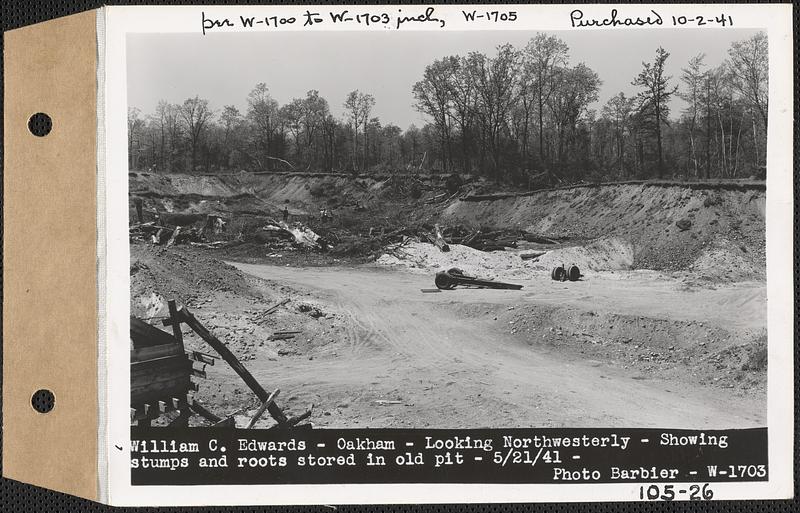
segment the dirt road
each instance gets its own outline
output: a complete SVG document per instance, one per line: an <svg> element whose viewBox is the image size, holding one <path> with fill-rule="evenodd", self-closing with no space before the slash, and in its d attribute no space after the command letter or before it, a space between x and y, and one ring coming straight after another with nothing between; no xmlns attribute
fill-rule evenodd
<svg viewBox="0 0 800 513"><path fill-rule="evenodd" d="M298 408L307 403L319 405L313 417L318 425L334 427L631 427L726 428L766 425L766 397L699 385L688 381L642 377L638 371L610 363L539 348L499 327L498 312L512 308L563 305L580 308L749 328L766 326L764 284L748 284L714 290L680 291L672 283L649 278L609 276L573 283L552 282L543 277L523 282L524 290L458 290L426 294L419 289L433 287L432 276L370 268L303 268L231 263L246 273L311 292L311 298L348 317L346 341L333 340L312 357L299 356L280 360L281 388L291 391L288 400ZM253 374L266 381L275 381L275 363L249 362Z"/></svg>

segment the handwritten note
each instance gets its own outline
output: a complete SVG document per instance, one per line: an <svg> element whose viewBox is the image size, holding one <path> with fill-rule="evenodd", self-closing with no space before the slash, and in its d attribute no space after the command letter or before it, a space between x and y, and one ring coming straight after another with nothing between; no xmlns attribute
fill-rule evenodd
<svg viewBox="0 0 800 513"><path fill-rule="evenodd" d="M575 9L569 13L571 28L583 28L596 27L611 28L615 27L668 26L715 26L720 27L733 26L733 17L722 13L718 16L712 17L697 15L693 16L679 15L673 15L666 19L657 11L651 9L647 15L629 16L620 13L619 9L611 9L607 16L597 17L585 16L581 9Z"/></svg>
<svg viewBox="0 0 800 513"><path fill-rule="evenodd" d="M241 15L236 18L213 18L202 11L202 31L204 35L215 29L230 28L246 29L267 28L296 25L307 27L323 24L332 25L349 25L361 27L376 27L389 28L397 30L414 26L431 25L442 29L446 27L446 21L437 15L435 7L422 7L417 9L399 8L394 13L384 12L373 12L353 6L353 8L326 12L308 10L300 17L290 17L272 16L260 17Z"/></svg>
<svg viewBox="0 0 800 513"><path fill-rule="evenodd" d="M356 6L327 10L318 5L292 15L280 15L256 16L241 14L231 17L215 17L202 10L201 27L203 35L216 31L265 30L281 28L294 28L346 26L356 28L397 30L426 28L445 29L450 21L463 25L493 26L514 24L522 21L521 11L480 7L446 11L433 6L407 6L385 9ZM601 11L593 7L590 15L582 9L565 9L565 28L581 29L598 28L607 28L703 26L724 27L733 26L733 17L722 12L715 16L696 15L689 12L679 15L665 15L653 8L644 12L637 8L634 14L629 14L620 9L614 8Z"/></svg>

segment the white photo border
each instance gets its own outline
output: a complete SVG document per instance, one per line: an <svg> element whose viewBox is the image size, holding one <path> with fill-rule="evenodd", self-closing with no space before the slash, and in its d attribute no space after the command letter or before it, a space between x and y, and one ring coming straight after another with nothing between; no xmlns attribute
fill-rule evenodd
<svg viewBox="0 0 800 513"><path fill-rule="evenodd" d="M98 204L107 208L98 212L105 250L99 253L99 269L105 269L104 301L99 332L106 335L99 379L105 410L101 413L99 467L107 469L106 481L100 483L102 501L121 506L396 503L579 502L588 501L637 501L640 484L357 484L304 485L131 486L129 398L129 273L128 208L126 37L128 33L200 33L202 12L217 19L274 15L302 17L307 7L298 6L164 6L104 7L98 13L98 34L105 56L103 94L97 94L106 118L99 120L105 133L104 152L98 152L99 194ZM715 500L789 498L793 493L794 340L793 333L793 71L792 4L788 4L514 5L489 6L493 10L516 10L520 19L512 25L499 26L488 22L466 24L460 12L462 8L475 9L477 5L431 5L448 23L446 28L419 26L415 30L457 31L488 30L566 31L607 29L571 28L570 11L581 8L586 17L607 18L612 8L624 12L625 16L648 16L653 8L665 18L688 13L713 17L723 12L736 19L736 28L760 28L769 34L769 106L766 229L768 317L768 441L769 481L752 483L714 483ZM271 30L353 30L352 26L303 27L298 25ZM361 11L393 13L398 6L358 6ZM672 30L666 24L659 27L618 27L613 30ZM316 6L315 12L338 12L348 6ZM696 27L692 30L726 30Z"/></svg>

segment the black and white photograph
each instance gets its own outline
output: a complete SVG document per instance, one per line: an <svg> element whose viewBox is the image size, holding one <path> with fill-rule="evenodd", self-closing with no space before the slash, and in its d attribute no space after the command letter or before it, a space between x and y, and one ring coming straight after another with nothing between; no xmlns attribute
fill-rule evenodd
<svg viewBox="0 0 800 513"><path fill-rule="evenodd" d="M517 31L372 33L346 32L243 34L128 34L127 47L131 345L131 420L135 425L350 428L650 427L704 429L766 426L767 351L765 228L769 42L765 31L746 29L702 32L677 29L628 32Z"/></svg>
<svg viewBox="0 0 800 513"><path fill-rule="evenodd" d="M790 499L794 493L794 198L793 7L785 4L431 4L353 5L109 5L5 31L6 80L4 219L4 477L117 507L218 506L456 504L707 501Z"/></svg>

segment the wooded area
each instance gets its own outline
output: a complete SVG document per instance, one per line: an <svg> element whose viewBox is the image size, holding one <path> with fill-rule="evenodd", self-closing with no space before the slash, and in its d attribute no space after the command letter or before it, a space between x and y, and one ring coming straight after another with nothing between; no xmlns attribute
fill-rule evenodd
<svg viewBox="0 0 800 513"><path fill-rule="evenodd" d="M639 90L633 97L620 92L598 110L590 108L597 100L602 78L585 63L571 64L568 46L556 36L539 33L523 49L501 44L493 57L478 52L444 57L429 64L413 89L415 108L432 120L422 127L410 126L406 130L372 116L376 98L356 89L341 100L345 115L339 120L331 112L329 102L314 89L282 106L271 96L267 84L259 82L248 95L245 113L230 104L214 111L207 100L195 96L179 105L161 101L153 114L145 115L137 108L128 109L129 168L159 172L211 173L240 171L299 171L373 173L416 172L469 173L528 187L537 182L557 183L660 177L721 178L762 177L765 170L768 99L767 34L760 33L731 45L727 60L713 68L705 63L702 52L687 62L678 78L664 73L670 53L659 47L630 83ZM675 94L685 102L686 108L680 113L670 113L670 101Z"/></svg>

